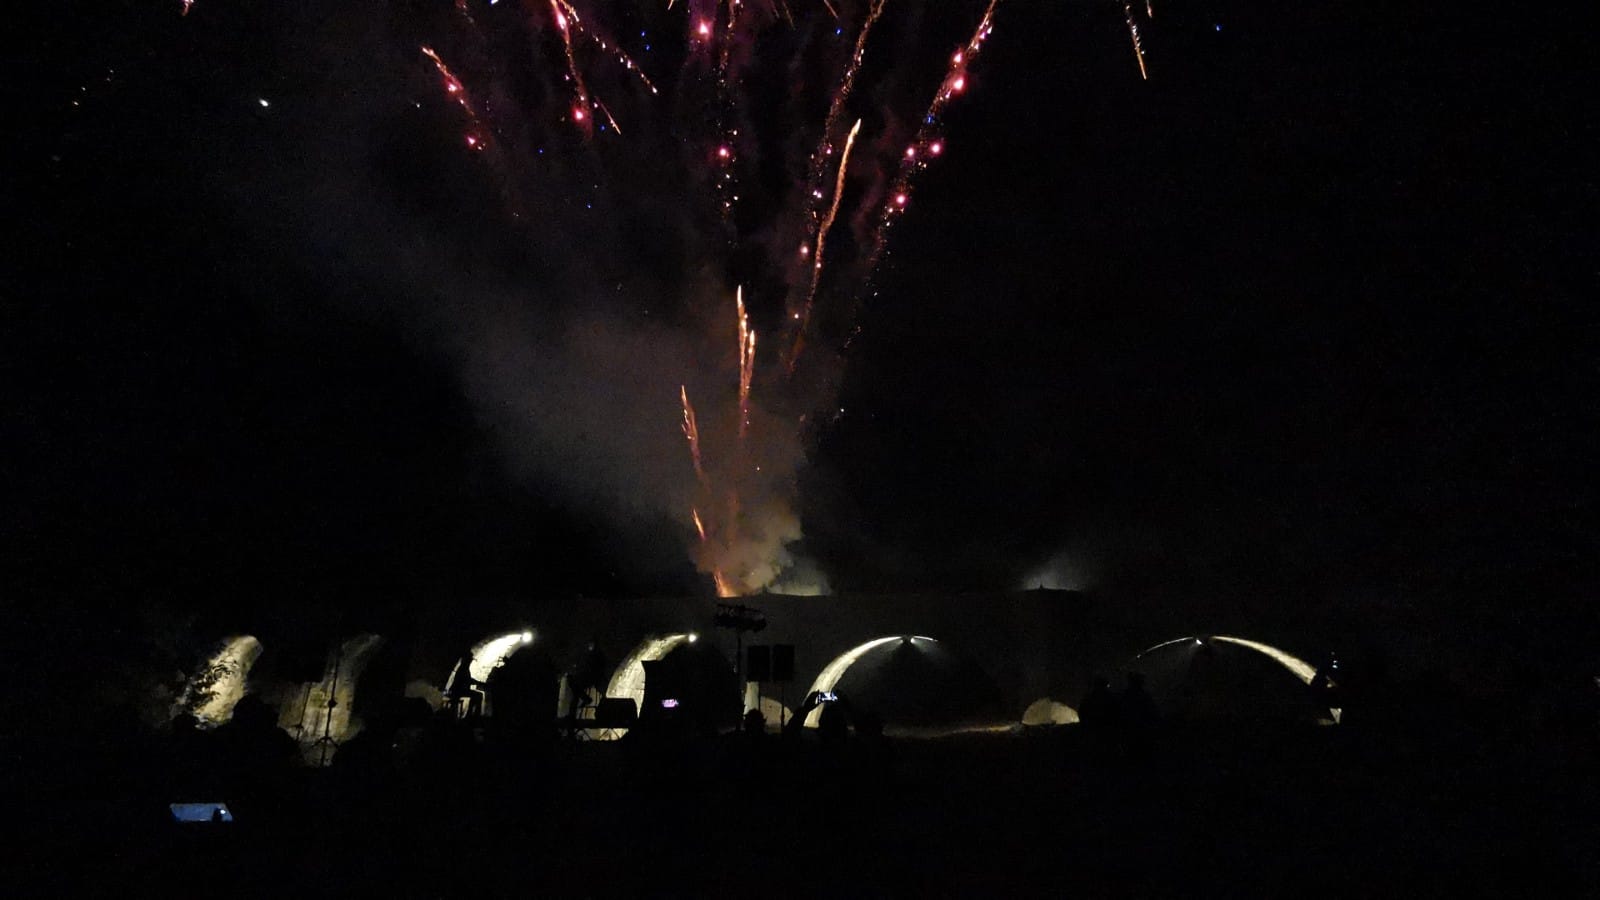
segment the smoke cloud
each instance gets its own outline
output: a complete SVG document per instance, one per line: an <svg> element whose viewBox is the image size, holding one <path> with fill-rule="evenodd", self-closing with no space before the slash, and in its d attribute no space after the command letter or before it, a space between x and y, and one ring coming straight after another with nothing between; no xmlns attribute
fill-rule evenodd
<svg viewBox="0 0 1600 900"><path fill-rule="evenodd" d="M448 363L512 476L622 530L661 529L660 541L680 544L703 573L720 572L739 594L786 584L813 592L827 585L816 564L797 555L796 473L804 459L791 390L772 409L761 386L752 394L748 435L738 438L734 294L725 279L723 233L698 219L694 178L660 179L587 167L579 147L533 177L511 170L512 141L474 155L453 142L455 109L440 100L411 38L359 11L349 11L304 55L284 62L325 84L313 94L275 104L269 137L207 146L222 164L214 181L263 247L280 249L271 264L307 271L375 321L398 328L425 353ZM700 406L711 489L698 486L680 427L680 384ZM498 81L476 79L457 67L468 91L503 104L508 90ZM776 365L777 340L761 348L758 382ZM713 532L710 540L696 543L691 511L697 509Z"/></svg>

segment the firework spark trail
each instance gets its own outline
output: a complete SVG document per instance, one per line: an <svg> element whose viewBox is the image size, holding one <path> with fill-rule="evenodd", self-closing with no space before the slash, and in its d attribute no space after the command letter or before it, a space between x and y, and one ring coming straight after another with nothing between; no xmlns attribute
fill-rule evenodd
<svg viewBox="0 0 1600 900"><path fill-rule="evenodd" d="M612 129L620 136L622 134L622 130L609 110L604 103L596 99L594 104L605 116Z"/></svg>
<svg viewBox="0 0 1600 900"><path fill-rule="evenodd" d="M181 0L181 9L180 16L187 16L194 5L195 0Z"/></svg>
<svg viewBox="0 0 1600 900"><path fill-rule="evenodd" d="M712 567L712 576L719 598L727 598L737 596L737 592L728 582L720 567ZM707 531L696 508L691 508L691 514L700 542L703 546L709 543Z"/></svg>
<svg viewBox="0 0 1600 900"><path fill-rule="evenodd" d="M1145 3L1147 18L1149 19L1153 19L1153 0L1146 0L1146 5Z"/></svg>
<svg viewBox="0 0 1600 900"><path fill-rule="evenodd" d="M851 58L842 75L833 96L823 125L820 144L811 157L806 189L808 235L802 246L811 239L810 229L816 227L819 221L819 206L822 199L821 185L825 176L827 159L832 153L832 142L840 116L853 90L855 78L863 60L867 40L873 26L882 14L887 0L873 0L867 18L858 34Z"/></svg>
<svg viewBox="0 0 1600 900"><path fill-rule="evenodd" d="M712 576L719 596L730 597L763 585L743 568L748 550L741 541L742 518L741 494L748 485L745 467L757 342L739 286L736 295L738 342L738 444L728 458L729 472L709 472L703 459L697 415L684 384L680 384L683 427L700 493L690 513L702 549L696 552L702 568ZM791 326L796 328L787 363L792 373L803 348L825 264L827 242L843 204L853 149L863 123L856 119L841 147L836 143L875 29L888 0L868 0L853 9L861 17L851 53L838 72L815 153L810 156L802 205L805 233L799 255L812 265L801 302L799 289L791 297ZM741 138L737 117L742 96L738 76L756 21L781 26L780 18L792 20L785 2L783 16L745 9L746 0L705 0L687 4L689 39L698 70L685 69L685 76L714 78L715 99L708 125L712 128L711 163L719 209L727 222L738 199L736 180ZM902 159L889 201L878 218L865 273L869 275L883 247L886 233L906 203L915 174L943 152L940 118L948 102L965 90L967 72L990 33L997 0L989 0L970 41L957 52ZM583 67L604 54L657 96L660 92L633 59L582 17L573 0L546 0L560 39L566 82L571 86L572 121L587 132L596 118L621 133L611 109L590 91ZM481 122L462 83L431 48L423 48L443 79L446 92L463 108L476 131ZM608 62L586 73L594 78L615 77ZM836 155L831 199L823 190ZM841 10L824 0L828 13L839 19ZM482 138L473 133L468 144L481 149ZM544 18L534 4L535 18Z"/></svg>
<svg viewBox="0 0 1600 900"><path fill-rule="evenodd" d="M465 137L466 145L475 150L483 150L489 141L478 114L472 105L464 85L437 53L430 47L423 45L419 49L433 63L441 78L446 94L464 110L472 127Z"/></svg>
<svg viewBox="0 0 1600 900"><path fill-rule="evenodd" d="M721 196L720 208L725 220L732 215L733 203L738 200L733 167L733 140L738 134L737 129L729 130L726 123L734 111L736 96L730 81L732 55L742 0L726 0L727 17L722 29L724 33L719 47L715 73L715 82L717 89L717 114L715 132L719 141L718 160L723 169L715 184ZM721 9L723 0L719 0L717 9ZM702 34L708 35L702 24Z"/></svg>
<svg viewBox="0 0 1600 900"><path fill-rule="evenodd" d="M937 157L943 153L943 141L936 139L942 113L952 99L965 91L967 70L978 58L993 28L993 14L1000 0L990 0L971 38L962 49L953 54L946 76L923 118L912 144L907 147L897 176L880 215L865 270L869 278L884 250L888 231L899 214L905 210L910 201L914 176L928 165L928 157Z"/></svg>
<svg viewBox="0 0 1600 900"><path fill-rule="evenodd" d="M1141 38L1130 0L1123 0L1126 24L1129 30L1132 45L1143 81L1148 79L1144 53Z"/></svg>
<svg viewBox="0 0 1600 900"><path fill-rule="evenodd" d="M640 66L619 46L596 33L584 23L576 9L566 0L552 0L553 4L558 6L570 28L612 57L618 64L635 75L646 88L654 95L658 95L659 91Z"/></svg>
<svg viewBox="0 0 1600 900"><path fill-rule="evenodd" d="M749 326L748 318L742 298L742 285L736 292L739 339L739 413L738 434L742 443L749 423L749 395L755 360L756 334Z"/></svg>
<svg viewBox="0 0 1600 900"><path fill-rule="evenodd" d="M700 449L700 440L695 412L686 394L686 386L680 385L680 393L683 411L683 422L682 429L689 446L694 469L698 479L702 486L709 490L709 480L702 464Z"/></svg>
<svg viewBox="0 0 1600 900"><path fill-rule="evenodd" d="M815 248L811 255L812 261L810 285L800 312L797 316L798 323L789 358L789 372L792 373L803 349L804 337L808 327L823 266L826 237L834 222L838 212L845 184L850 154L862 123L862 119L857 119L847 137L838 168L831 205L816 234Z"/></svg>
<svg viewBox="0 0 1600 900"><path fill-rule="evenodd" d="M570 30L571 24L562 7L561 0L550 0L551 12L561 39L568 71L568 78L573 85L574 101L571 118L581 127L586 128L592 106L587 88L574 56Z"/></svg>

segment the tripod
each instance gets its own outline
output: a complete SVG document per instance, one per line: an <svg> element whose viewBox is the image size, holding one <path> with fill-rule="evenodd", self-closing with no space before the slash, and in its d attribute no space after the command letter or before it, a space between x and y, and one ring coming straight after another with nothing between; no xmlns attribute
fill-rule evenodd
<svg viewBox="0 0 1600 900"><path fill-rule="evenodd" d="M319 754L318 767L327 767L330 752L338 750L339 742L331 735L331 728L334 711L338 704L336 697L342 663L342 644L335 642L333 652L333 675L326 702L326 711L323 734L309 745L309 749L315 750ZM307 700L311 689L307 688Z"/></svg>

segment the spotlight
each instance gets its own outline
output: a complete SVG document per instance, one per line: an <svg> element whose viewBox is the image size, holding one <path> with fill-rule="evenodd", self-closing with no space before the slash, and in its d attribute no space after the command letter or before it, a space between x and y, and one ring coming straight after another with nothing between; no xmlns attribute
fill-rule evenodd
<svg viewBox="0 0 1600 900"><path fill-rule="evenodd" d="M692 632L688 635L687 639L689 643L695 643L698 639L698 633Z"/></svg>
<svg viewBox="0 0 1600 900"><path fill-rule="evenodd" d="M520 638L522 644L528 644L532 642L533 638L533 631L525 631L521 633Z"/></svg>

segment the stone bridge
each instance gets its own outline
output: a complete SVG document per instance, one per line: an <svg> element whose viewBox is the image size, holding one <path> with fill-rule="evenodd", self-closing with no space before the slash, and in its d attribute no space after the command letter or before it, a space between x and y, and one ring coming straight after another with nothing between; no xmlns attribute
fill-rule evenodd
<svg viewBox="0 0 1600 900"><path fill-rule="evenodd" d="M767 624L761 632L744 636L745 643L794 645L796 674L786 690L790 704L796 704L819 674L863 643L886 637L922 636L975 663L994 681L1010 714L1017 716L1033 701L1047 697L1073 704L1087 689L1094 673L1117 676L1140 651L1173 638L1197 634L1230 634L1277 647L1314 663L1328 649L1325 642L1287 622L1250 626L1230 621L1162 621L1159 615L1131 615L1126 607L1085 592L1042 590L966 594L846 595L811 597L760 595L730 601L761 611ZM736 644L735 635L714 625L717 600L701 598L659 598L514 605L481 618L473 644L501 635L533 631L534 644L559 667L573 666L593 643L615 666L637 651L648 637L694 633L700 641L710 641L732 662ZM412 677L443 686L465 645L445 647L434 644L413 653Z"/></svg>

